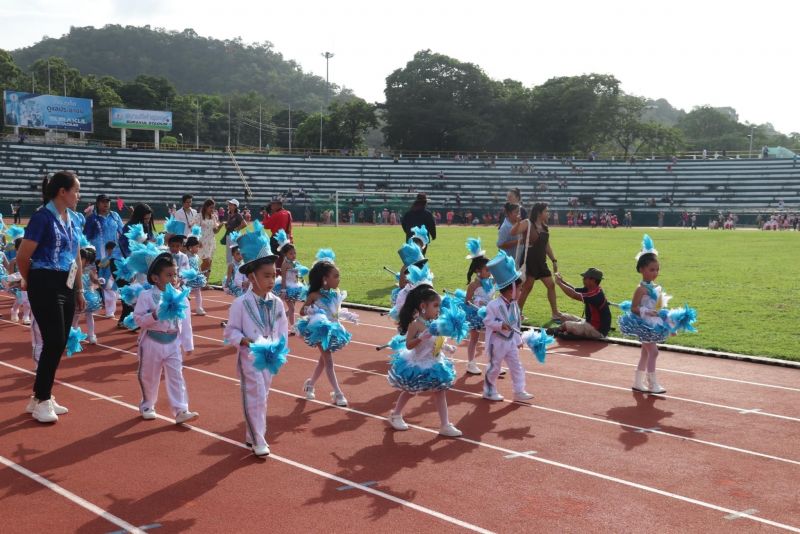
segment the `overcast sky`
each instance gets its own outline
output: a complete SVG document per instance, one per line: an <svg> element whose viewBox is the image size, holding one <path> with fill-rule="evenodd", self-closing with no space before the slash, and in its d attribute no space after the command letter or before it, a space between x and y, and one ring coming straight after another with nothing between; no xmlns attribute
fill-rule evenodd
<svg viewBox="0 0 800 534"><path fill-rule="evenodd" d="M368 101L383 101L386 76L409 61L417 50L428 49L479 65L494 79L514 78L529 86L539 84L552 77L593 72L616 75L626 92L654 98L662 97L688 111L696 105L733 106L739 113L740 120L758 123L771 122L783 133L800 132L800 108L797 104L797 51L800 2L689 1L649 2L621 0L593 1L482 1L408 0L404 2L307 0L303 2L175 0L25 0L0 0L0 48L11 49L32 45L46 35L56 38L68 32L70 26L100 26L112 23L161 27L178 31L191 27L201 35L223 39L241 36L246 42L269 40L285 58L297 61L304 70L325 76L324 50L336 54L330 61L330 82L349 87Z"/></svg>

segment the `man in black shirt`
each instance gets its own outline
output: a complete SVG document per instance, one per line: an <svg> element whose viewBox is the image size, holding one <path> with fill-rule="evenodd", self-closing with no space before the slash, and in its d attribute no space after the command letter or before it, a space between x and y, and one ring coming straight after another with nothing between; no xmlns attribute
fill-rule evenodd
<svg viewBox="0 0 800 534"><path fill-rule="evenodd" d="M576 288L564 281L559 272L555 276L557 284L568 297L584 302L584 319L568 314L562 313L562 323L558 329L547 333L558 335L566 335L583 338L600 339L607 336L611 326L611 315L608 302L600 285L604 274L596 268L590 268L582 274L584 287Z"/></svg>
<svg viewBox="0 0 800 534"><path fill-rule="evenodd" d="M402 228L406 235L406 241L413 236L411 229L418 226L424 226L427 228L431 241L436 239L436 225L433 216L430 211L426 209L427 203L427 196L423 193L418 193L416 198L410 209L402 217L401 222Z"/></svg>

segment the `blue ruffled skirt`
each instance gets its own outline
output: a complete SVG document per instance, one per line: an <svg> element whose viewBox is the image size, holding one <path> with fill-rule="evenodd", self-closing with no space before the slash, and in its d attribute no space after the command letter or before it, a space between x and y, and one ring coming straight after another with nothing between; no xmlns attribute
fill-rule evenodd
<svg viewBox="0 0 800 534"><path fill-rule="evenodd" d="M286 300L297 301L305 301L308 292L307 290L307 286L302 285L298 286L287 287L285 290L285 296Z"/></svg>
<svg viewBox="0 0 800 534"><path fill-rule="evenodd" d="M469 330L474 330L481 331L485 330L485 326L483 322L483 318L478 313L478 309L473 306L466 306L465 308L467 325Z"/></svg>
<svg viewBox="0 0 800 534"><path fill-rule="evenodd" d="M199 274L195 278L185 281L185 286L194 289L198 288L202 288L206 286L207 282L205 275Z"/></svg>
<svg viewBox="0 0 800 534"><path fill-rule="evenodd" d="M429 391L439 391L449 389L453 384L456 378L456 374L452 361L442 355L433 359L433 364L428 367L429 359L423 367L411 359L412 351L403 350L390 356L391 365L388 375L388 382L393 387L414 394Z"/></svg>
<svg viewBox="0 0 800 534"><path fill-rule="evenodd" d="M654 325L646 322L639 316L631 312L627 312L619 317L618 322L621 331L624 335L637 338L644 343L662 343L669 337L670 331L669 326L661 320Z"/></svg>
<svg viewBox="0 0 800 534"><path fill-rule="evenodd" d="M99 310L103 307L103 302L100 296L97 291L92 290L82 291L86 302L86 306L85 311L90 312L95 312Z"/></svg>
<svg viewBox="0 0 800 534"><path fill-rule="evenodd" d="M237 286L230 281L229 281L226 287L227 291L234 297L238 297L242 295L244 293L243 292L242 288Z"/></svg>
<svg viewBox="0 0 800 534"><path fill-rule="evenodd" d="M302 337L306 344L312 347L319 346L324 350L335 352L341 349L349 343L352 336L339 322L329 321L324 314L315 314L309 317L299 318L295 324L295 331Z"/></svg>

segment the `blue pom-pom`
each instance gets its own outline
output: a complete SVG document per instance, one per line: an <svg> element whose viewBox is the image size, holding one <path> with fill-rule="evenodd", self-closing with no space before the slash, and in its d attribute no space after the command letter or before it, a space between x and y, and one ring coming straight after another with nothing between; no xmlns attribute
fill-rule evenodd
<svg viewBox="0 0 800 534"><path fill-rule="evenodd" d="M67 357L71 357L75 353L81 352L83 348L80 343L88 337L80 328L72 327L69 334L66 347L66 351Z"/></svg>
<svg viewBox="0 0 800 534"><path fill-rule="evenodd" d="M202 235L202 230L201 226L197 225L193 225L191 229L191 235L199 239Z"/></svg>
<svg viewBox="0 0 800 534"><path fill-rule="evenodd" d="M317 251L316 256L316 262L324 261L334 263L336 256L333 250L328 248L322 248Z"/></svg>
<svg viewBox="0 0 800 534"><path fill-rule="evenodd" d="M130 225L128 231L124 234L127 239L131 242L141 243L147 240L147 235L144 231L142 224L133 224L135 225Z"/></svg>
<svg viewBox="0 0 800 534"><path fill-rule="evenodd" d="M157 313L158 319L162 321L179 320L185 319L188 306L186 299L190 292L189 287L182 290L177 289L171 284L167 284L161 294L161 301Z"/></svg>
<svg viewBox="0 0 800 534"><path fill-rule="evenodd" d="M10 225L6 231L6 235L8 239L12 244L15 240L24 236L24 229L17 225Z"/></svg>
<svg viewBox="0 0 800 534"><path fill-rule="evenodd" d="M400 334L396 334L398 335L393 336L389 342L387 347L394 351L398 351L406 348L406 335Z"/></svg>
<svg viewBox="0 0 800 534"><path fill-rule="evenodd" d="M486 306L482 306L477 310L477 314L481 319L485 319L487 312L487 308Z"/></svg>
<svg viewBox="0 0 800 534"><path fill-rule="evenodd" d="M128 268L127 259L115 261L115 269L114 274L115 278L123 280L130 282L136 274Z"/></svg>
<svg viewBox="0 0 800 534"><path fill-rule="evenodd" d="M273 342L262 337L255 342L250 344L250 353L253 358L253 366L260 371L267 370L273 375L277 374L282 366L286 363L289 350L286 337L283 336Z"/></svg>
<svg viewBox="0 0 800 534"><path fill-rule="evenodd" d="M155 245L160 248L165 246L165 234L163 233L159 233L156 237L155 241Z"/></svg>
<svg viewBox="0 0 800 534"><path fill-rule="evenodd" d="M162 252L157 246L149 242L145 244L139 244L131 248L131 252L126 261L127 267L131 272L139 274L146 274L150 265L157 256Z"/></svg>
<svg viewBox="0 0 800 534"><path fill-rule="evenodd" d="M632 303L630 300L626 300L619 303L618 306L621 312L626 313L632 312L631 311L632 307Z"/></svg>
<svg viewBox="0 0 800 534"><path fill-rule="evenodd" d="M91 247L91 243L88 240L84 234L80 234L79 239L79 249L83 249Z"/></svg>
<svg viewBox="0 0 800 534"><path fill-rule="evenodd" d="M186 226L184 222L176 220L172 215L165 223L165 231L170 234L184 235Z"/></svg>
<svg viewBox="0 0 800 534"><path fill-rule="evenodd" d="M123 321L123 325L130 330L134 330L138 328L138 326L135 321L135 318L133 313L128 314Z"/></svg>
<svg viewBox="0 0 800 534"><path fill-rule="evenodd" d="M532 330L523 334L523 340L532 351L537 359L541 364L545 363L547 346L554 342L554 338L546 333L544 330L536 331Z"/></svg>
<svg viewBox="0 0 800 534"><path fill-rule="evenodd" d="M684 307L671 310L668 313L668 319L672 325L672 330L674 333L681 332L687 332L694 333L698 331L693 325L697 318L697 314L696 309L692 308L685 304Z"/></svg>
<svg viewBox="0 0 800 534"><path fill-rule="evenodd" d="M309 268L298 263L296 265L295 263L295 268L298 272L298 276L302 277L306 277L307 276L309 272Z"/></svg>
<svg viewBox="0 0 800 534"><path fill-rule="evenodd" d="M652 239L648 234L644 234L642 244L642 249L645 251L649 251L654 249L654 243Z"/></svg>
<svg viewBox="0 0 800 534"><path fill-rule="evenodd" d="M433 321L429 327L429 331L433 335L450 337L459 342L466 338L469 332L469 327L466 318L466 314L463 309L455 305L440 308L440 313L438 318Z"/></svg>
<svg viewBox="0 0 800 534"><path fill-rule="evenodd" d="M423 225L419 226L410 228L412 234L412 238L418 238L427 246L430 242L430 236L427 227Z"/></svg>
<svg viewBox="0 0 800 534"><path fill-rule="evenodd" d="M145 290L144 286L137 283L133 283L120 288L120 298L129 306L134 307L136 303L141 292Z"/></svg>

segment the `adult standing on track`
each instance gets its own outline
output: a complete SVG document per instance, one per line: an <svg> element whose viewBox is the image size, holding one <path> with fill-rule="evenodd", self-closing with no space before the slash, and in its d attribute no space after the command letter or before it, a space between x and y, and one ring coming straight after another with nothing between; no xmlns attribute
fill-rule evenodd
<svg viewBox="0 0 800 534"><path fill-rule="evenodd" d="M524 248L521 244L522 236L518 235L511 235L512 227L520 220L520 212L521 208L519 204L507 202L504 207L504 219L498 230L498 234L497 245L498 249L503 250L509 255L515 259L515 262L518 267L522 265Z"/></svg>
<svg viewBox="0 0 800 534"><path fill-rule="evenodd" d="M43 345L37 368L33 394L26 409L38 421L44 423L55 423L59 416L68 412L66 408L57 404L51 394L56 372L66 346L75 311L82 312L86 305L82 290L82 269L77 257L81 230L72 212L76 207L79 199L80 184L76 175L62 170L49 179L45 178L42 185L44 205L33 214L26 228L23 240L17 255L17 263L23 279L23 289L27 288L32 311L41 331Z"/></svg>
<svg viewBox="0 0 800 534"><path fill-rule="evenodd" d="M232 199L227 202L228 210L228 215L225 224L225 234L220 243L226 246L226 264L229 265L233 261L230 248L231 243L230 234L235 231L239 231L247 226L247 224L243 217L239 212L239 203L237 199Z"/></svg>
<svg viewBox="0 0 800 534"><path fill-rule="evenodd" d="M541 280L545 286L552 313L551 320L560 320L561 315L557 305L555 286L552 275L546 263L546 257L550 258L553 264L553 270L558 273L558 265L549 240L549 229L546 223L548 219L548 205L544 203L535 203L532 208L528 219L521 219L512 227L511 234L515 235L528 236L522 239L526 249L526 255L524 261L526 278L521 288L518 302L521 311L533 287L535 280Z"/></svg>
<svg viewBox="0 0 800 534"><path fill-rule="evenodd" d="M189 194L184 194L181 199L182 204L180 209L176 210L173 217L176 220L184 223L187 234L191 229L192 224L196 223L197 211L192 206L193 196Z"/></svg>
<svg viewBox="0 0 800 534"><path fill-rule="evenodd" d="M410 239L413 234L411 230L413 227L424 226L427 228L431 241L436 239L436 224L432 214L427 208L427 197L425 193L418 193L414 201L409 210L402 217L401 221L402 227L406 235L406 240Z"/></svg>
<svg viewBox="0 0 800 534"><path fill-rule="evenodd" d="M122 257L127 258L130 254L130 244L128 239L125 235L132 225L141 224L147 237L147 241L154 241L154 225L152 219L152 210L148 204L139 203L135 205L131 216L128 222L124 225L119 242L119 247ZM134 309L122 300L122 311L118 323L118 328L124 329L127 328L123 323L124 320ZM121 288L129 284L126 280L116 279L117 285Z"/></svg>
<svg viewBox="0 0 800 534"><path fill-rule="evenodd" d="M274 236L281 228L285 231L291 242L293 242L292 229L292 216L290 211L283 208L283 199L276 197L271 202L269 211L265 213L262 221L263 227L271 231L270 246L272 249L273 253L277 254L277 250L279 245ZM280 268L280 262L277 262L277 268Z"/></svg>
<svg viewBox="0 0 800 534"><path fill-rule="evenodd" d="M99 194L96 199L95 208L91 214L87 217L84 226L84 233L86 237L95 248L97 255L97 259L101 260L105 258L105 247L106 243L113 242L118 245L122 230L124 225L118 213L111 211L110 206L111 198L104 194ZM112 256L115 260L123 258L118 246L114 248Z"/></svg>
<svg viewBox="0 0 800 534"><path fill-rule="evenodd" d="M201 261L200 270L204 272L211 270L214 254L217 244L215 236L224 224L219 221L216 211L215 201L210 198L204 202L202 207L193 224L197 224L201 227L202 231L200 240L201 246L199 254ZM191 228L191 225L186 227Z"/></svg>

